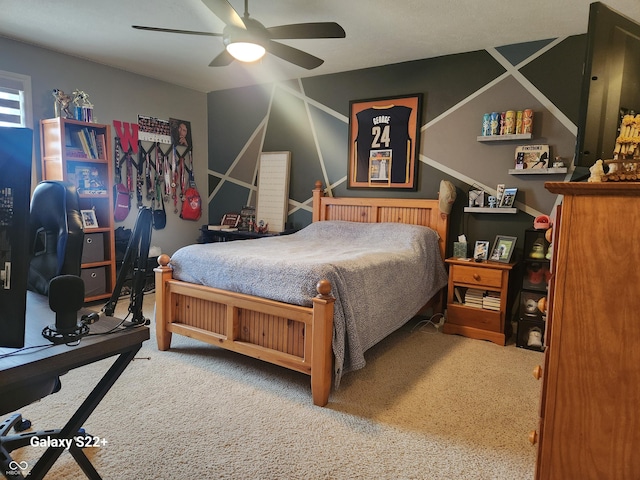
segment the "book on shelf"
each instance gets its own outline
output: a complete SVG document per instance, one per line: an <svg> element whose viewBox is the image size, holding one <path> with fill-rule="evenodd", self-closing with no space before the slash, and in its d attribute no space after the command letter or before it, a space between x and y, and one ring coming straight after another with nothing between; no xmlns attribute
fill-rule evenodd
<svg viewBox="0 0 640 480"><path fill-rule="evenodd" d="M483 302L484 291L478 289L468 288L465 295L464 304L473 307L482 308Z"/></svg>
<svg viewBox="0 0 640 480"><path fill-rule="evenodd" d="M483 298L483 302L482 304L483 308L491 310L499 311L501 304L500 299L500 295L498 292L494 292L488 291Z"/></svg>
<svg viewBox="0 0 640 480"><path fill-rule="evenodd" d="M82 149L86 156L86 158L93 158L88 142L82 130L78 130L76 133L77 137Z"/></svg>
<svg viewBox="0 0 640 480"><path fill-rule="evenodd" d="M67 147L66 152L66 156L69 158L87 159L88 157L84 150L80 148L71 147Z"/></svg>
<svg viewBox="0 0 640 480"><path fill-rule="evenodd" d="M96 134L94 130L85 127L80 129L75 133L77 137L82 150L86 154L86 158L97 159L99 158L104 159L104 153L106 150L106 145L103 141L103 147L102 149L103 155L100 155L98 148L98 142L96 138Z"/></svg>
<svg viewBox="0 0 640 480"><path fill-rule="evenodd" d="M489 304L483 303L482 307L485 309L497 311L501 310L500 309L500 305Z"/></svg>
<svg viewBox="0 0 640 480"><path fill-rule="evenodd" d="M457 301L457 302L461 304L464 303L462 295L458 287L454 287L454 294Z"/></svg>
<svg viewBox="0 0 640 480"><path fill-rule="evenodd" d="M98 159L107 160L106 155L106 146L105 135L103 134L97 134L95 135L96 147L97 157Z"/></svg>

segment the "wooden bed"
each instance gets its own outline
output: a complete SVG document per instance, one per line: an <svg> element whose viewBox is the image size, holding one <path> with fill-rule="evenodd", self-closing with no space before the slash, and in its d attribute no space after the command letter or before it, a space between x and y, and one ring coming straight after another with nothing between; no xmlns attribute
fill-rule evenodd
<svg viewBox="0 0 640 480"><path fill-rule="evenodd" d="M304 307L172 279L169 255L161 255L159 259L160 266L155 269L156 307L156 332L158 348L165 351L170 348L172 334L180 334L310 375L313 403L321 407L327 404L332 382L332 338L334 299L331 295L331 287L328 281L320 279L316 287L318 293L311 307ZM440 215L438 199L352 198L324 197L321 183L317 182L313 191L313 222L332 220L379 223L394 222L427 226L437 231L440 237L440 253L444 259L449 219L447 215ZM424 304L439 311L442 307L443 295L441 291Z"/></svg>

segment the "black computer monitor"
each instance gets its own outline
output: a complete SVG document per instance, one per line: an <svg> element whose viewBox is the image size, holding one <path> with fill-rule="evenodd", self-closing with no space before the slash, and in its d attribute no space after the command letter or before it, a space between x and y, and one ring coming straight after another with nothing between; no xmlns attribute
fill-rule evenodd
<svg viewBox="0 0 640 480"><path fill-rule="evenodd" d="M9 347L20 348L24 347L26 296L29 259L29 203L30 199L33 131L29 129L19 128L0 127L0 347Z"/></svg>

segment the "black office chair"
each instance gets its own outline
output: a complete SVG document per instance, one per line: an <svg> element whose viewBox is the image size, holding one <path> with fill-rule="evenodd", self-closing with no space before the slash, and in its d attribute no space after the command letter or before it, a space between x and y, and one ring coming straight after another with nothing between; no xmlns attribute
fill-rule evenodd
<svg viewBox="0 0 640 480"><path fill-rule="evenodd" d="M58 181L43 181L36 186L31 200L30 217L31 258L28 279L28 289L42 295L49 295L49 283L52 279L61 275L71 275L80 276L84 235L77 190L72 184ZM37 381L27 389L11 392L4 392L0 401L0 416L12 412L60 390L61 385L59 377ZM22 415L17 412L0 424L0 471L8 472L11 461L10 452L16 449L28 445L31 437L42 432L36 432L28 434L8 435L12 428L19 432L30 427L30 421L22 419ZM55 437L56 431L48 431L46 435Z"/></svg>
<svg viewBox="0 0 640 480"><path fill-rule="evenodd" d="M43 181L36 186L31 200L30 215L31 260L28 278L28 289L47 296L50 280L59 275L73 275L80 276L81 268L82 251L84 243L84 236L77 189L71 184L58 181Z"/></svg>

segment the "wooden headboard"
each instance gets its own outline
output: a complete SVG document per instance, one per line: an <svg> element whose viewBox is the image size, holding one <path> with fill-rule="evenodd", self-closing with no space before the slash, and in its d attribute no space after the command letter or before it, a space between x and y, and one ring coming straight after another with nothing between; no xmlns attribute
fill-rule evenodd
<svg viewBox="0 0 640 480"><path fill-rule="evenodd" d="M445 258L449 221L449 216L439 213L439 199L368 198L362 197L325 197L321 182L317 181L313 193L313 214L312 221L342 220L355 222L372 223L392 222L419 225L430 227L438 233L440 238L439 243L440 251L443 259Z"/></svg>

